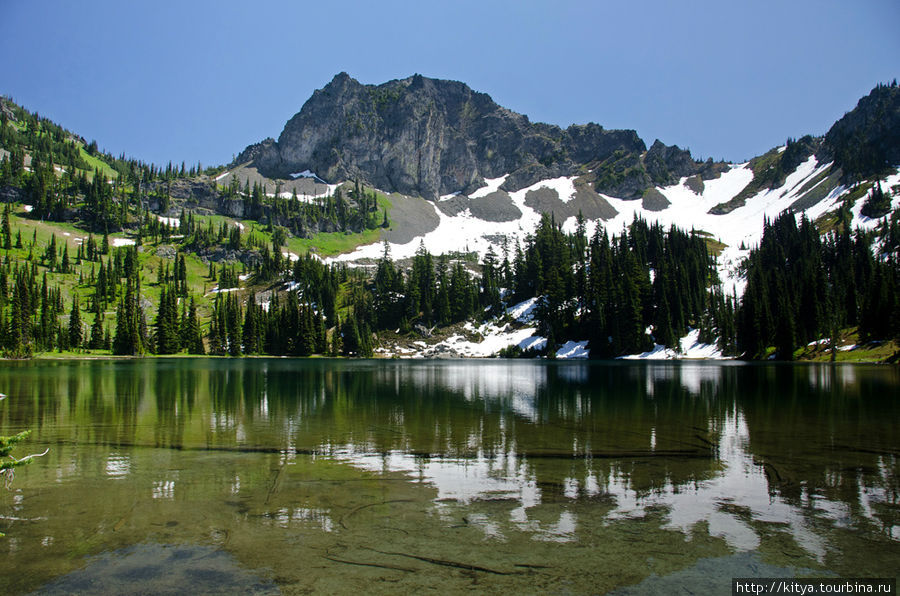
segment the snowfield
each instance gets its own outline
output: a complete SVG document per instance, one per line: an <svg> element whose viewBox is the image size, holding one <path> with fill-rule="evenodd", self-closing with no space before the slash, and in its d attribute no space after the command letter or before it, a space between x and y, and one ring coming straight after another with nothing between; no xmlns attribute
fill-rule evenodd
<svg viewBox="0 0 900 596"><path fill-rule="evenodd" d="M529 188L536 190L540 188L547 188L556 191L561 201L567 203L573 199L576 192L574 184L575 177L561 177L559 178L551 179L540 182L536 185Z"/></svg>
<svg viewBox="0 0 900 596"><path fill-rule="evenodd" d="M730 201L752 182L754 174L747 163L734 165L716 179L704 181L702 192L698 194L686 186L686 177L674 185L657 189L671 204L661 211L644 210L641 200L625 200L600 194L618 212L612 219L587 221L587 234L592 235L598 225L604 226L610 235L620 234L637 216L650 223L704 232L725 245L718 258L718 273L725 292L740 297L746 285L739 269L742 262L760 241L764 225L788 209L805 193L827 182L824 174L833 164L820 162L812 155L788 175L781 187L762 190L728 213L719 215L710 212L714 207ZM490 248L502 259L504 238L510 251L533 233L540 220L541 214L524 203L528 193L542 188L553 189L564 203L575 197L575 176L539 181L530 187L509 194L511 201L523 215L516 221L492 222L474 217L468 209L452 216L435 209L439 223L435 229L405 244L389 244L392 259L412 258L422 245L433 255L456 252L486 254ZM489 357L505 347L515 345L523 349L544 349L547 339L535 335L533 314L538 299L532 299L509 308L507 313L517 324L496 321L465 329L469 336L481 337L477 342L458 334L432 346L425 345L396 355L416 357L447 356ZM699 331L694 330L682 339L678 351L658 346L648 352L626 357L640 359L723 359L718 347L699 343ZM849 189L839 185L818 202L795 216L814 220L838 208ZM350 253L328 258L325 262L342 262L359 265L362 260L380 260L385 246L380 242L359 247ZM557 351L556 358L587 358L586 342L569 342ZM853 227L871 229L882 221L861 216L865 196L852 207ZM485 180L486 185L471 194L469 198L484 197L498 190L508 176ZM884 191L893 194L893 187L900 185L899 169L880 182ZM563 224L563 230L572 233L576 227L575 217L570 217ZM900 208L900 192L892 197L892 209ZM460 193L440 197L446 201Z"/></svg>
<svg viewBox="0 0 900 596"><path fill-rule="evenodd" d="M603 225L612 236L619 233L636 217L668 227L673 225L685 230L703 231L726 245L719 258L719 275L726 293L742 295L745 284L736 268L761 238L764 222L773 219L793 204L803 192L824 183L824 179L815 184L811 182L830 167L831 163L819 164L815 156L811 156L789 175L781 187L764 190L746 199L745 204L723 215L710 214L711 209L734 198L754 179L748 163L734 165L716 179L704 181L704 189L699 195L685 185L686 178L671 186L657 189L671 204L663 211L649 211L643 208L641 200L625 200L601 194L616 210L618 215L606 221L596 220L586 222L587 234L593 234L597 225ZM503 256L502 239L507 238L511 251L517 241L522 245L540 221L540 214L524 203L528 192L544 188L554 189L563 202L570 201L575 194L574 177L563 177L538 182L531 186L509 194L513 203L523 214L519 220L504 222L490 222L474 217L468 209L452 217L434 209L439 221L437 228L405 244L390 244L392 259L412 258L422 244L433 255L455 252L475 252L483 256L491 247L498 256ZM803 213L813 221L825 213L837 209L848 188L839 186ZM358 247L354 252L328 258L329 262L354 262L367 259L377 261L383 254L383 242ZM860 214L864 198L857 201L852 211L854 226L870 229L877 225L879 220L872 220ZM498 190L508 176L485 180L486 185L471 194L468 198L481 198ZM900 183L900 170L882 181L882 188L887 192ZM576 231L575 217L569 217L562 228L569 233ZM892 207L900 207L900 195L893 197ZM460 193L440 197L444 201Z"/></svg>

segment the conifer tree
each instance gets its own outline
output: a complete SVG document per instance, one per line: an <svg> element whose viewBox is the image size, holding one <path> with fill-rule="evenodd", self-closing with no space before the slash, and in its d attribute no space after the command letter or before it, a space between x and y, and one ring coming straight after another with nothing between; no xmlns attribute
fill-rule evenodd
<svg viewBox="0 0 900 596"><path fill-rule="evenodd" d="M238 356L242 354L242 338L241 311L239 303L236 297L229 294L225 300L225 323L228 351L229 355L234 356Z"/></svg>
<svg viewBox="0 0 900 596"><path fill-rule="evenodd" d="M156 328L155 334L156 354L172 354L178 352L180 348L175 291L172 286L166 285L162 289L155 326Z"/></svg>
<svg viewBox="0 0 900 596"><path fill-rule="evenodd" d="M196 309L193 297L191 297L189 305L187 319L187 323L183 329L183 334L185 338L185 343L188 353L202 355L206 353L202 337Z"/></svg>
<svg viewBox="0 0 900 596"><path fill-rule="evenodd" d="M79 302L77 294L72 297L72 309L71 307L68 329L68 341L70 348L78 350L81 346L83 341L83 334Z"/></svg>
<svg viewBox="0 0 900 596"><path fill-rule="evenodd" d="M261 338L262 332L261 323L258 310L261 310L256 303L254 295L252 293L248 296L247 301L243 326L243 345L245 354L258 354L261 350Z"/></svg>
<svg viewBox="0 0 900 596"><path fill-rule="evenodd" d="M140 304L140 282L129 276L126 285L125 295L120 299L116 314L116 330L113 342L113 353L117 355L141 355L145 353L146 324L144 320L143 310Z"/></svg>
<svg viewBox="0 0 900 596"><path fill-rule="evenodd" d="M105 343L103 321L103 313L100 307L100 303L95 301L95 308L94 313L95 317L91 329L91 333L88 346L91 349L102 349Z"/></svg>
<svg viewBox="0 0 900 596"><path fill-rule="evenodd" d="M70 262L68 252L68 242L64 243L62 259L61 258L60 272L66 274L70 273Z"/></svg>
<svg viewBox="0 0 900 596"><path fill-rule="evenodd" d="M8 202L3 210L2 219L2 223L0 223L0 239L2 239L2 248L8 250L12 248L12 242L10 222L10 206Z"/></svg>

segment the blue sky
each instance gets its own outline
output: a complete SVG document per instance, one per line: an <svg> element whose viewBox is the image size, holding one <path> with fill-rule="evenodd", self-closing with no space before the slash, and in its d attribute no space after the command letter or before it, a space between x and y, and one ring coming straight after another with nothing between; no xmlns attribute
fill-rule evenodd
<svg viewBox="0 0 900 596"><path fill-rule="evenodd" d="M594 121L608 128L634 128L648 145L656 138L691 149L695 157L740 161L762 153L793 135L822 134L876 84L900 77L900 4L897 0L831 1L785 0L669 2L480 1L428 2L246 2L80 2L0 0L0 92L112 151L152 162L225 163L250 143L279 134L283 126L313 92L342 70L364 83L377 83L414 74L459 80L534 120L564 125Z"/></svg>

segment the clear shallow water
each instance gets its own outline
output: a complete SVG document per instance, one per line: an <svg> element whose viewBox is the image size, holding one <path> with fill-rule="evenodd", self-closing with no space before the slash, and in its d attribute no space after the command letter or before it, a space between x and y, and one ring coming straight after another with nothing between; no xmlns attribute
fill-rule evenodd
<svg viewBox="0 0 900 596"><path fill-rule="evenodd" d="M560 363L481 361L417 362L253 359L175 359L169 360L2 363L0 369L0 435L31 428L35 433L18 455L50 447L50 454L19 472L10 492L0 492L0 584L10 593L177 592L189 584L194 591L260 593L463 591L592 593L666 591L688 587L730 590L730 577L789 575L895 576L900 564L900 507L898 503L900 375L897 367L691 363Z"/></svg>

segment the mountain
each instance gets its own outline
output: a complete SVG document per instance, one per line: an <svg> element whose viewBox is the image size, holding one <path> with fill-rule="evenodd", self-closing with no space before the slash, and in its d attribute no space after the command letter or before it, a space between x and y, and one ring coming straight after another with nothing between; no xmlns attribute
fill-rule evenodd
<svg viewBox="0 0 900 596"><path fill-rule="evenodd" d="M582 174L602 165L603 175L594 179L596 190L628 198L640 198L647 187L715 169L711 164L696 163L687 151L655 142L649 151L634 130L607 130L597 124L573 125L565 129L554 125L531 122L528 117L499 106L487 94L476 92L461 82L433 79L418 75L377 85L364 85L342 72L327 85L316 92L287 123L277 141L269 139L244 149L232 165L248 163L266 177L287 179L299 172L313 172L330 183L355 179L384 190L431 199L453 193L469 194L484 185L484 180L507 176L501 188L512 193L541 180Z"/></svg>
<svg viewBox="0 0 900 596"><path fill-rule="evenodd" d="M215 354L474 355L543 354L560 357L742 355L747 358L824 357L823 342L844 346L857 359L857 342L870 343L872 359L900 359L900 207L897 84L877 86L823 136L794 139L742 164L694 160L688 151L656 141L648 147L633 131L608 131L595 124L563 128L531 122L460 83L415 77L374 86L362 85L342 73L307 102L279 137L250 147L229 167L161 167L98 152L97 145L0 97L0 243L6 255L0 271L0 353L17 356L70 347L126 354L208 350ZM150 333L145 314L152 308L158 311Z"/></svg>
<svg viewBox="0 0 900 596"><path fill-rule="evenodd" d="M352 181L398 195L391 217L401 224L383 232L383 239L402 246L422 237L430 250L474 250L483 254L489 245L499 248L501 238L522 240L540 213L552 212L560 222L573 222L576 214L614 229L636 216L708 232L733 248L758 242L764 220L788 208L821 219L845 203L851 208L874 181L891 177L900 161L900 91L895 83L877 86L823 136L795 138L744 164L694 160L689 151L656 140L648 147L633 130L609 130L592 123L564 128L531 121L460 82L432 79L418 75L377 85L363 85L343 72L314 94L287 123L277 141L272 138L246 148L229 167L223 183L234 177L279 187L284 195L320 196L339 183ZM408 245L397 252L409 257L413 250ZM314 227L292 227L302 234ZM430 205L414 202L414 198L425 198ZM353 258L373 252L361 250Z"/></svg>
<svg viewBox="0 0 900 596"><path fill-rule="evenodd" d="M822 137L803 136L742 164L694 160L688 151L656 140L648 147L632 130L608 130L597 124L573 125L566 129L530 121L459 82L415 76L378 85L363 85L343 72L315 93L285 126L277 141L271 138L245 149L222 177L223 185L232 177L280 186L282 195L322 196L327 188L309 181L312 173L334 185L352 180L394 194L393 225L382 233L398 257L411 257L421 238L432 252L499 250L503 241L522 241L543 213L550 212L572 229L579 212L593 225L597 221L614 231L637 217L707 232L733 250L758 242L764 222L788 208L824 221L843 204L859 219L862 197L873 180L889 178L899 162L900 94L896 84L877 86ZM381 245L373 244L339 258L376 257Z"/></svg>

